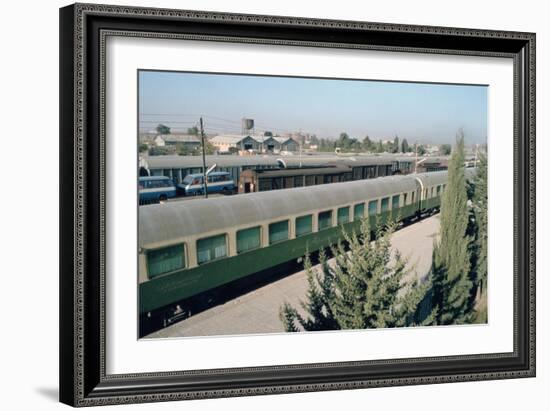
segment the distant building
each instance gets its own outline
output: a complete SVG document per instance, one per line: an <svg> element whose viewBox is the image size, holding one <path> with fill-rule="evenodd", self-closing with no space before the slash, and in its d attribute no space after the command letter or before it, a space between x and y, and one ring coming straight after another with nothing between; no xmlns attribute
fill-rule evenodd
<svg viewBox="0 0 550 411"><path fill-rule="evenodd" d="M239 150L251 150L260 151L261 143L252 137L248 135L219 135L210 139L209 142L220 152L229 152L231 148Z"/></svg>
<svg viewBox="0 0 550 411"><path fill-rule="evenodd" d="M155 145L158 147L176 146L179 144L183 145L191 151L200 148L201 144L200 138L196 135L180 134L168 134L164 135L157 135L154 140Z"/></svg>
<svg viewBox="0 0 550 411"><path fill-rule="evenodd" d="M280 140L279 142L277 138L270 136L264 139L262 144L263 148L263 151L267 153L277 153L281 151L281 145Z"/></svg>
<svg viewBox="0 0 550 411"><path fill-rule="evenodd" d="M300 145L299 144L296 140L291 137L285 138L287 137L275 137L275 139L279 142L281 151L295 152L300 150L299 149Z"/></svg>

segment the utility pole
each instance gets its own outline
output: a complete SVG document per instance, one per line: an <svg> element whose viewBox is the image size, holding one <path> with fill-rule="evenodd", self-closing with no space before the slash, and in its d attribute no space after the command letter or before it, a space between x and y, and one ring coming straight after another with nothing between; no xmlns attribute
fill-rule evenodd
<svg viewBox="0 0 550 411"><path fill-rule="evenodd" d="M208 199L207 173L206 164L206 160L205 155L206 157L205 148L205 138L204 134L203 121L202 117L200 117L200 129L202 146L202 150L203 172L203 177L204 197Z"/></svg>

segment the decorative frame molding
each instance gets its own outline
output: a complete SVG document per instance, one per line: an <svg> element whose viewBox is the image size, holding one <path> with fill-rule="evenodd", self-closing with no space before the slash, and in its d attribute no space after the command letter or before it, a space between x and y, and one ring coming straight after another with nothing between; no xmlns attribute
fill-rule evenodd
<svg viewBox="0 0 550 411"><path fill-rule="evenodd" d="M60 276L60 401L75 406L84 406L312 391L528 377L535 376L535 34L529 33L286 17L84 4L77 4L60 9L60 206L61 261ZM315 364L113 375L105 374L105 45L107 36L146 37L374 50L513 58L514 64L514 351L510 353Z"/></svg>

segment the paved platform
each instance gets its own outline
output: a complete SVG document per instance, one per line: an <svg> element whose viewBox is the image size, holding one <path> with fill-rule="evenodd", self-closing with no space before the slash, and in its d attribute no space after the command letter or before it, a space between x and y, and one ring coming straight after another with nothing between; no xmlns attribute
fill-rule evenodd
<svg viewBox="0 0 550 411"><path fill-rule="evenodd" d="M279 309L284 302L288 302L295 307L299 307L300 302L305 296L307 289L307 277L305 271L301 271L250 292L219 306L214 307L164 329L149 335L145 338L157 338L203 336L249 334L284 332L279 317ZM431 259L434 239L439 231L439 215L435 215L405 227L395 233L392 237L392 249L399 251L403 257L408 258L408 266L411 270L411 274L420 279L428 275L431 265Z"/></svg>

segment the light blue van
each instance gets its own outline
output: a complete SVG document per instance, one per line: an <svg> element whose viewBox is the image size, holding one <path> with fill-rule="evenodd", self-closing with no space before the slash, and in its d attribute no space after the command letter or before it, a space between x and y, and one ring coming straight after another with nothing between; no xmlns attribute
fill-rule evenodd
<svg viewBox="0 0 550 411"><path fill-rule="evenodd" d="M170 198L176 197L176 188L174 183L169 177L163 176L155 176L151 177L139 177L139 200L140 204L144 204L164 201Z"/></svg>
<svg viewBox="0 0 550 411"><path fill-rule="evenodd" d="M228 172L211 172L207 178L207 185L208 193L214 193L219 192L226 193L230 193L234 191L236 187L234 182ZM204 193L203 174L188 174L183 180L181 184L178 184L177 189L179 193L186 195L198 195Z"/></svg>

